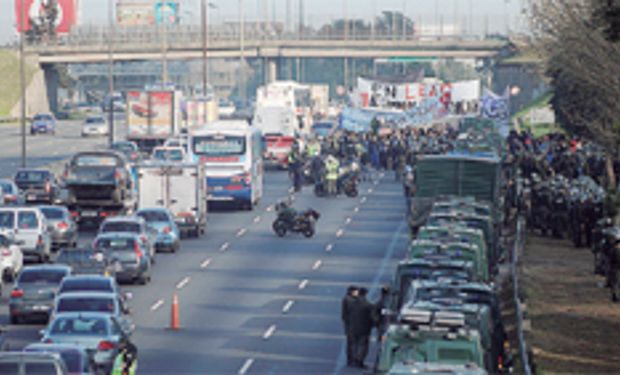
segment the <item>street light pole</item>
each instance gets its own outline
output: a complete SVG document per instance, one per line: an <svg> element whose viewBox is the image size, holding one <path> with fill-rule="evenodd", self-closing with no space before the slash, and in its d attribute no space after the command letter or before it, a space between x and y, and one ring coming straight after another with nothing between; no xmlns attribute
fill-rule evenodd
<svg viewBox="0 0 620 375"><path fill-rule="evenodd" d="M21 33L20 34L20 87L21 97L20 99L21 103L20 114L21 136L21 167L24 168L26 167L26 125L26 96L25 73L24 49L25 37L25 19L26 15L25 4L25 0L21 0L20 5L21 9L20 24Z"/></svg>
<svg viewBox="0 0 620 375"><path fill-rule="evenodd" d="M166 3L162 1L161 4L162 4L160 9L162 22L163 22L163 28L162 51L163 56L162 73L162 81L164 87L166 87L168 82L168 59L167 55L168 43L168 25L167 8Z"/></svg>
<svg viewBox="0 0 620 375"><path fill-rule="evenodd" d="M245 106L246 93L245 70L245 42L244 38L245 30L245 25L243 4L243 0L239 0L239 9L240 31L240 98Z"/></svg>
<svg viewBox="0 0 620 375"><path fill-rule="evenodd" d="M207 59L207 23L207 7L206 0L201 0L201 14L202 36L202 79L203 95L206 96L207 94L208 74Z"/></svg>
<svg viewBox="0 0 620 375"><path fill-rule="evenodd" d="M108 40L108 81L109 117L109 121L108 142L110 146L114 143L114 99L113 101L114 94L114 71L113 48L114 29L113 24L113 0L108 0L108 16L109 30L110 36Z"/></svg>

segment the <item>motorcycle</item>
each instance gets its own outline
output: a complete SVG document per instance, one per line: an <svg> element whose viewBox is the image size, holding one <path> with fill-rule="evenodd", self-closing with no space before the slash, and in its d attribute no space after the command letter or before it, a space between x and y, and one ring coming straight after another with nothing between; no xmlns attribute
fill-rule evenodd
<svg viewBox="0 0 620 375"><path fill-rule="evenodd" d="M282 213L279 213L272 226L275 233L280 237L284 237L287 232L299 233L303 234L307 238L312 237L315 233L315 223L320 218L320 214L316 211L312 209L307 210L297 214L292 220Z"/></svg>
<svg viewBox="0 0 620 375"><path fill-rule="evenodd" d="M336 189L337 189L337 195L344 193L348 197L353 198L357 197L359 193L358 188L358 180L356 176L348 174L338 177ZM319 182L315 183L314 192L317 197L324 197L328 196L327 186L327 182L323 177Z"/></svg>

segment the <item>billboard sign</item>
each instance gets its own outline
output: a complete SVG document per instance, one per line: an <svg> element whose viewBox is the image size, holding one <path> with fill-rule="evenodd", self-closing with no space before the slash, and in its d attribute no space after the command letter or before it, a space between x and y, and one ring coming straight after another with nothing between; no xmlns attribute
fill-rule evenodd
<svg viewBox="0 0 620 375"><path fill-rule="evenodd" d="M30 31L34 25L40 25L44 16L45 16L47 7L51 6L52 0L15 0L16 26L17 32ZM64 33L68 33L77 21L77 0L55 0L57 16L56 19L56 32L60 34ZM22 21L22 15L26 16Z"/></svg>
<svg viewBox="0 0 620 375"><path fill-rule="evenodd" d="M118 2L116 5L116 17L118 25L127 26L134 26L153 25L155 22L155 11L151 4L147 3L129 2Z"/></svg>
<svg viewBox="0 0 620 375"><path fill-rule="evenodd" d="M129 132L131 136L146 137L165 137L170 135L173 121L173 91L132 91L127 93L128 115L128 122Z"/></svg>
<svg viewBox="0 0 620 375"><path fill-rule="evenodd" d="M179 3L175 1L160 1L155 4L155 22L158 24L177 24L179 21L179 9L180 11Z"/></svg>

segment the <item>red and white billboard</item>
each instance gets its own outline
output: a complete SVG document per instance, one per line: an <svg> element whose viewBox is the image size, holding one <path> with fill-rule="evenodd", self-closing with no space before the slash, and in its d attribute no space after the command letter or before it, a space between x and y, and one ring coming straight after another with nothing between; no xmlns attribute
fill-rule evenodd
<svg viewBox="0 0 620 375"><path fill-rule="evenodd" d="M16 26L18 32L27 31L31 30L33 23L40 22L41 16L44 14L46 5L52 0L15 0ZM55 0L57 5L56 33L68 33L72 27L77 23L77 0ZM22 15L25 15L25 17L22 24Z"/></svg>

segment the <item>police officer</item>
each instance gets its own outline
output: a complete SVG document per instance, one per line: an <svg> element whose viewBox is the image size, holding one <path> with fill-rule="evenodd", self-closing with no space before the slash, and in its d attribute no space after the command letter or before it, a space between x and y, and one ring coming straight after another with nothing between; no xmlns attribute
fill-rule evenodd
<svg viewBox="0 0 620 375"><path fill-rule="evenodd" d="M292 148L288 155L288 159L289 171L292 175L293 179L293 183L295 191L300 191L302 183L301 168L302 164L300 152L298 143L294 143Z"/></svg>
<svg viewBox="0 0 620 375"><path fill-rule="evenodd" d="M340 164L337 158L332 155L328 155L325 162L326 172L327 192L331 195L337 195L337 188L338 172Z"/></svg>
<svg viewBox="0 0 620 375"><path fill-rule="evenodd" d="M350 323L350 313L352 306L355 302L358 297L358 288L352 285L348 287L345 295L342 300L341 305L341 318L343 323L346 340L347 366L351 366L355 364L355 358L353 352L353 346L354 348L353 339L354 337L351 330Z"/></svg>

